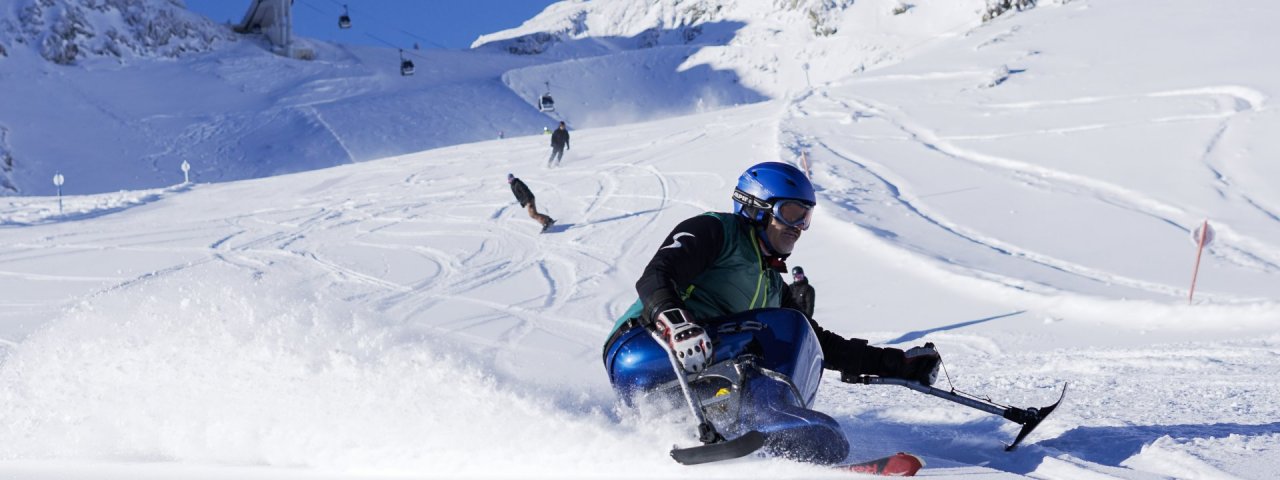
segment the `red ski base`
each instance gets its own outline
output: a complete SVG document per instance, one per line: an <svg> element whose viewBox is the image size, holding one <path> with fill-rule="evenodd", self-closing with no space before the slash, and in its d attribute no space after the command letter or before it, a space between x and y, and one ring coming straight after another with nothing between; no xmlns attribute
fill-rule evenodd
<svg viewBox="0 0 1280 480"><path fill-rule="evenodd" d="M858 473L887 476L913 476L925 465L921 459L908 453L900 452L894 455L857 464L837 466L838 469L847 470Z"/></svg>

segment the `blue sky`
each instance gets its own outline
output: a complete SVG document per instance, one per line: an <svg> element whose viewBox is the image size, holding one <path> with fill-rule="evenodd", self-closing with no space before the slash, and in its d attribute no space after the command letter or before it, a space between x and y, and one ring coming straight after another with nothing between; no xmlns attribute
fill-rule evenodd
<svg viewBox="0 0 1280 480"><path fill-rule="evenodd" d="M295 0L293 7L295 35L348 44L391 46L409 49L416 42L423 48L466 49L478 36L517 26L541 11L556 0ZM252 0L185 0L188 8L220 22L239 23ZM345 30L338 28L338 19L346 4L353 27Z"/></svg>

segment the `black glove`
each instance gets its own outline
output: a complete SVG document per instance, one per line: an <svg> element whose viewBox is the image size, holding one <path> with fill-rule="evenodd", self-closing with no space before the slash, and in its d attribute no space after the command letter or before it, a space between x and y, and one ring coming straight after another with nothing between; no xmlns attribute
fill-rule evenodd
<svg viewBox="0 0 1280 480"><path fill-rule="evenodd" d="M924 385L932 385L936 381L941 360L940 355L931 343L927 343L923 346L914 347L904 352L902 367L895 377L918 381Z"/></svg>
<svg viewBox="0 0 1280 480"><path fill-rule="evenodd" d="M897 348L885 347L868 347L862 344L859 353L838 357L832 356L842 374L842 382L859 383L860 376L871 375L888 378L897 378L916 381L928 386L935 382L941 359L932 343L928 343L923 346L914 347L905 352Z"/></svg>

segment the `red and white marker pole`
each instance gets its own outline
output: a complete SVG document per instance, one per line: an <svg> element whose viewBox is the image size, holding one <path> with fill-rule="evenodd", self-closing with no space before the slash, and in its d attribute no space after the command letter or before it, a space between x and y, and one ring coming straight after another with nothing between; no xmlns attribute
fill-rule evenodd
<svg viewBox="0 0 1280 480"><path fill-rule="evenodd" d="M1195 229L1192 233L1192 238L1197 246L1197 255L1193 272L1193 276L1189 292L1188 304L1192 303L1202 254L1204 247L1213 241L1214 237L1214 233L1206 219L1199 228Z"/></svg>

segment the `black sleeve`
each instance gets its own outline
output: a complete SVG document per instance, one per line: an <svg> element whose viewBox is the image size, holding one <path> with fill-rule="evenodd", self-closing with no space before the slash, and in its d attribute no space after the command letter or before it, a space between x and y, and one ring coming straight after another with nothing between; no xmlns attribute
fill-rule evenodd
<svg viewBox="0 0 1280 480"><path fill-rule="evenodd" d="M813 290L811 285L796 283L794 284L785 285L782 294L782 307L794 309L799 311L805 314L806 318L813 319L814 305Z"/></svg>
<svg viewBox="0 0 1280 480"><path fill-rule="evenodd" d="M517 179L512 184L512 190L517 200L522 207L526 206L531 201L534 199L534 195L522 181Z"/></svg>
<svg viewBox="0 0 1280 480"><path fill-rule="evenodd" d="M795 298L795 291L796 287L792 284L784 284L781 293L781 307L793 309L800 311L804 313L805 311L801 305L799 305ZM812 315L806 314L807 318L812 319Z"/></svg>
<svg viewBox="0 0 1280 480"><path fill-rule="evenodd" d="M646 267L635 288L644 306L642 314L644 323L650 323L656 314L671 308L684 307L680 295L680 290L686 288L696 276L712 266L724 247L724 229L720 220L710 215L700 215L682 221L665 239Z"/></svg>
<svg viewBox="0 0 1280 480"><path fill-rule="evenodd" d="M845 338L823 328L810 316L809 320L823 351L825 368L841 371L843 377L855 377L859 375L875 375L886 376L898 374L904 360L902 349L874 347L869 345L867 340L855 338ZM794 301L789 301L784 298L783 307L796 309Z"/></svg>
<svg viewBox="0 0 1280 480"><path fill-rule="evenodd" d="M816 299L815 292L811 285L806 283L803 287L803 299L799 302L800 306L807 317L812 318L814 311Z"/></svg>

